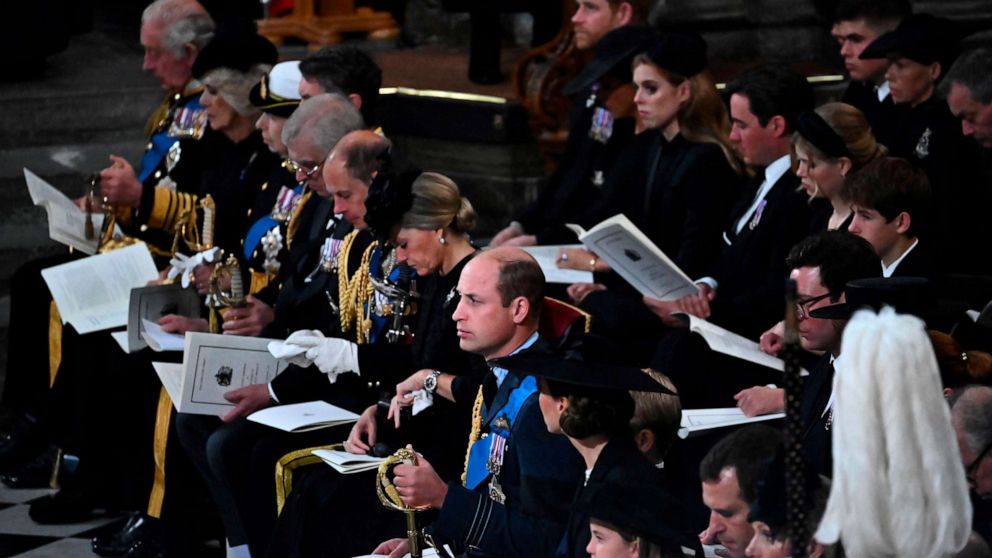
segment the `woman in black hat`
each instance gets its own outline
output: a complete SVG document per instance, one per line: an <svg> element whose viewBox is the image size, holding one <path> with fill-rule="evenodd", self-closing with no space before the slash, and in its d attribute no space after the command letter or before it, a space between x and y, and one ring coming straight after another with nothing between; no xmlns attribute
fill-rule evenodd
<svg viewBox="0 0 992 558"><path fill-rule="evenodd" d="M885 75L893 101L900 110L894 133L886 133L892 144L888 146L892 155L908 159L926 172L931 184L935 208L933 233L939 235L941 263L945 272L978 273L985 265L971 257L971 245L961 239L984 238L979 224L985 220L983 198L978 188L982 184L979 147L963 136L960 121L951 113L946 101L937 93L940 82L956 57L961 33L950 20L926 14L914 14L905 18L896 29L877 38L859 56L864 59L887 58L890 63Z"/></svg>
<svg viewBox="0 0 992 558"><path fill-rule="evenodd" d="M867 164L885 155L888 149L877 142L863 113L855 107L844 103L832 102L818 107L815 111L802 113L799 117L792 141L795 173L801 180L802 187L812 200L826 200L830 204L823 207L822 214L818 213L811 227L811 234L826 229L846 229L852 218L851 206L842 194L845 178L858 171Z"/></svg>
<svg viewBox="0 0 992 558"><path fill-rule="evenodd" d="M597 337L583 336L565 343L570 346L550 354L522 355L501 359L499 365L520 376L533 375L539 378L539 404L548 432L564 434L581 456L586 466L586 482L575 497L580 498L587 489L608 482L626 482L648 487L659 485L661 480L659 472L636 447L630 428L635 406L629 391L669 392L645 370L616 365L615 347ZM571 514L565 537L558 550L557 556L585 557L590 537L587 513L577 508Z"/></svg>
<svg viewBox="0 0 992 558"><path fill-rule="evenodd" d="M702 556L698 539L671 527L677 524L683 507L659 487L622 482L597 485L584 492L575 504L575 508L588 514L590 538L585 550L591 558L681 558L685 556Z"/></svg>
<svg viewBox="0 0 992 558"><path fill-rule="evenodd" d="M668 33L659 35L633 62L633 75L636 91L634 99L643 131L621 157L605 186L602 219L622 212L690 277L702 277L708 273L722 249L721 233L742 182L741 166L728 140L729 119L725 108L706 69L706 43L697 35ZM606 276L602 284L576 284L569 287L569 295L607 329L617 332L617 339L628 339L632 348L647 355L655 349L660 323L643 303L641 295L615 276ZM559 257L560 267L605 272L610 268L594 254L584 250L566 249Z"/></svg>

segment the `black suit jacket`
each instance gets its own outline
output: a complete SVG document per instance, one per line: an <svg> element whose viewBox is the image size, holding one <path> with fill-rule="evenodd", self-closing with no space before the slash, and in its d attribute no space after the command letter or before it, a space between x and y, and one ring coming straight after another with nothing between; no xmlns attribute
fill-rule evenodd
<svg viewBox="0 0 992 558"><path fill-rule="evenodd" d="M832 385L834 374L834 368L829 355L823 355L810 370L810 375L805 379L802 403L803 437L803 452L807 462L814 472L829 477L832 473L832 434L829 429L832 422L832 411L824 413L832 392Z"/></svg>
<svg viewBox="0 0 992 558"><path fill-rule="evenodd" d="M758 174L740 198L725 231L729 244L725 244L719 261L712 275L719 283L718 294L713 306L712 322L752 339L781 319L785 282L788 275L785 259L790 249L808 234L812 213L805 194L799 189L799 179L791 172L786 172L765 196L766 204L759 219L752 218L738 235L732 228L751 204L764 175Z"/></svg>
<svg viewBox="0 0 992 558"><path fill-rule="evenodd" d="M934 262L927 244L920 240L918 243L895 268L892 273L891 277L921 277L933 280L937 278L938 270Z"/></svg>
<svg viewBox="0 0 992 558"><path fill-rule="evenodd" d="M690 141L679 135L667 142L658 131L651 130L638 135L624 154L604 188L606 198L600 220L622 212L690 277L697 277L707 272L720 255L721 247L720 233L744 179L732 168L718 145Z"/></svg>

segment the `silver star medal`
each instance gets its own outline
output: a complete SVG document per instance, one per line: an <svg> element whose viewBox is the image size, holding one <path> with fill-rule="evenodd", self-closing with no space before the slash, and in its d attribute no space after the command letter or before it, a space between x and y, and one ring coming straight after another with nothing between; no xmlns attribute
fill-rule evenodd
<svg viewBox="0 0 992 558"><path fill-rule="evenodd" d="M924 159L929 156L929 148L932 132L930 128L927 127L919 139L914 151L917 158Z"/></svg>
<svg viewBox="0 0 992 558"><path fill-rule="evenodd" d="M178 163L182 153L182 149L179 141L176 141L169 149L166 155L165 160L166 173L164 177L160 179L157 185L160 186L175 190L177 186L176 182L169 176L172 171Z"/></svg>

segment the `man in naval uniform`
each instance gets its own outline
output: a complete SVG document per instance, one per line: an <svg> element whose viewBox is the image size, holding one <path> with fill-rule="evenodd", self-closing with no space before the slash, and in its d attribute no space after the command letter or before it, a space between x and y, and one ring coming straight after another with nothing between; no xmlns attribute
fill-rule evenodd
<svg viewBox="0 0 992 558"><path fill-rule="evenodd" d="M437 519L426 531L427 539L447 545L466 555L540 556L553 554L563 536L568 514L567 504L582 478L582 462L565 437L549 433L538 404L537 382L533 376L519 377L494 366L483 382L478 412L474 418L466 471L462 482L444 482L424 458L415 465L396 466L393 484L407 507L428 506L439 511ZM458 286L460 301L454 313L462 349L482 355L487 361L524 351L542 342L537 331L545 280L536 261L517 249L501 248L480 253L464 268ZM402 557L408 550L408 539L392 539L381 544L374 552Z"/></svg>

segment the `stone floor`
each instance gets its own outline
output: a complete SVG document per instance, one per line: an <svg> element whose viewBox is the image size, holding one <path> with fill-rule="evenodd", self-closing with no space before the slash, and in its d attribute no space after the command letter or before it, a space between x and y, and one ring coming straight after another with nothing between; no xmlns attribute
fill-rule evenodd
<svg viewBox="0 0 992 558"><path fill-rule="evenodd" d="M0 485L0 558L14 557L23 558L57 558L97 556L91 549L91 538L121 525L125 518L118 516L95 516L91 520L79 523L64 525L38 525L28 517L29 503L52 492L47 489L25 490L16 490Z"/></svg>

